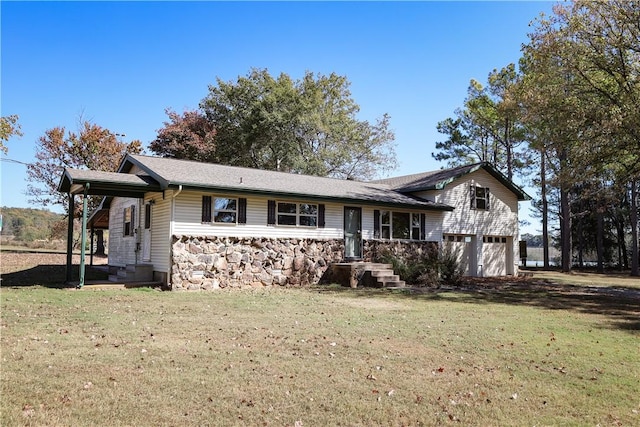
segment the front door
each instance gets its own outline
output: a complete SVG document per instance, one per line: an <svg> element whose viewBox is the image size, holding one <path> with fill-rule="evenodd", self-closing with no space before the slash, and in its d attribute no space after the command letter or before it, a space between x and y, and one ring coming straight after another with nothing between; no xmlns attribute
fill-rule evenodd
<svg viewBox="0 0 640 427"><path fill-rule="evenodd" d="M345 260L360 260L362 257L362 235L361 231L362 227L362 209L358 207L344 207L344 230L345 252Z"/></svg>

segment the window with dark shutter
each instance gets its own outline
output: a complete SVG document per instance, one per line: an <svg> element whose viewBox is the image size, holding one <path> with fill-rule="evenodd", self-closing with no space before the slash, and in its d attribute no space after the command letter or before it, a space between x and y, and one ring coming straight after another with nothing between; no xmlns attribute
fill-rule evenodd
<svg viewBox="0 0 640 427"><path fill-rule="evenodd" d="M205 223L211 223L212 219L212 197L210 196L202 196L202 222Z"/></svg>
<svg viewBox="0 0 640 427"><path fill-rule="evenodd" d="M380 211L378 210L374 210L374 238L380 238Z"/></svg>
<svg viewBox="0 0 640 427"><path fill-rule="evenodd" d="M276 204L275 200L268 200L267 213L267 224L270 225L275 225L276 221Z"/></svg>
<svg viewBox="0 0 640 427"><path fill-rule="evenodd" d="M247 220L247 199L245 198L239 198L238 201L238 223L241 224L246 224Z"/></svg>
<svg viewBox="0 0 640 427"><path fill-rule="evenodd" d="M420 229L421 227L420 235L420 239L422 240L426 240L426 215L423 213L421 213L420 216Z"/></svg>

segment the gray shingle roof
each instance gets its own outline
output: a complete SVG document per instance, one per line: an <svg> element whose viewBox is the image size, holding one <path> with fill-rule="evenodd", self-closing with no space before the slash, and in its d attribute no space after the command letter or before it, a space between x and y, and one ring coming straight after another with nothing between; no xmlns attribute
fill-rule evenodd
<svg viewBox="0 0 640 427"><path fill-rule="evenodd" d="M89 195L110 195L137 196L149 191L159 191L160 187L157 181L146 175L124 174L120 173L66 168L61 178L58 188L59 191L64 192L78 193L83 191L84 185L90 183Z"/></svg>
<svg viewBox="0 0 640 427"><path fill-rule="evenodd" d="M525 193L522 189L507 178L500 172L488 163L474 163L476 164L466 165L448 169L426 172L415 174L378 180L372 182L383 184L387 184L393 190L403 193L410 193L428 190L440 190L456 179L478 170L483 169L493 176L518 197L518 200L531 200L530 196Z"/></svg>
<svg viewBox="0 0 640 427"><path fill-rule="evenodd" d="M393 190L388 184L345 180L238 167L184 160L136 155L128 155L119 170L126 172L135 164L160 183L162 188L181 185L188 188L231 191L242 193L288 196L297 196L321 200L339 200L345 202L358 202L367 204L396 205L426 209L451 210L450 206L410 196Z"/></svg>

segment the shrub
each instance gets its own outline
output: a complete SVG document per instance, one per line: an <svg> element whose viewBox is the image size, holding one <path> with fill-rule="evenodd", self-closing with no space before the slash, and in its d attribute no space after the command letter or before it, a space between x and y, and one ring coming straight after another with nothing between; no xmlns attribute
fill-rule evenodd
<svg viewBox="0 0 640 427"><path fill-rule="evenodd" d="M464 273L464 269L459 261L459 255L458 251L453 250L452 245L447 244L440 248L439 253L440 280L444 283L455 285L459 284Z"/></svg>
<svg viewBox="0 0 640 427"><path fill-rule="evenodd" d="M401 279L410 285L428 287L437 287L444 283L454 285L458 285L464 272L458 260L458 253L452 249L450 245L446 245L438 250L422 256L413 256L399 255L389 250L383 250L376 261L391 264L395 273L399 275Z"/></svg>

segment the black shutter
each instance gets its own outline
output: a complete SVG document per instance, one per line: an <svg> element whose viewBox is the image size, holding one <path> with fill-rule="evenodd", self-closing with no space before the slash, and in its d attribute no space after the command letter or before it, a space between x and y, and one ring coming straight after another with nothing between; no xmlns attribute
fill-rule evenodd
<svg viewBox="0 0 640 427"><path fill-rule="evenodd" d="M123 225L122 223L123 229L122 227L123 232L123 236L128 236L129 234L129 229L126 224L129 224L129 228L130 226L130 222L128 223L127 220L127 214L128 208L124 208L123 211Z"/></svg>
<svg viewBox="0 0 640 427"><path fill-rule="evenodd" d="M135 205L131 205L131 231L130 235L135 235L135 228L136 222L135 217L136 219L135 212Z"/></svg>
<svg viewBox="0 0 640 427"><path fill-rule="evenodd" d="M323 204L319 204L318 207L318 227L320 228L324 228L325 226L325 205Z"/></svg>
<svg viewBox="0 0 640 427"><path fill-rule="evenodd" d="M486 188L485 189L486 205L485 209L488 210L490 209L490 191L488 187Z"/></svg>
<svg viewBox="0 0 640 427"><path fill-rule="evenodd" d="M212 205L212 200L211 196L202 196L202 222L205 223L210 223L212 220L212 211L211 213Z"/></svg>
<svg viewBox="0 0 640 427"><path fill-rule="evenodd" d="M268 225L272 225L276 224L276 204L275 200L268 200L267 219L267 223Z"/></svg>
<svg viewBox="0 0 640 427"><path fill-rule="evenodd" d="M426 240L426 215L423 213L421 213L420 216L420 239L422 240Z"/></svg>
<svg viewBox="0 0 640 427"><path fill-rule="evenodd" d="M144 226L145 229L150 229L151 221L151 205L150 203L146 203L145 206Z"/></svg>
<svg viewBox="0 0 640 427"><path fill-rule="evenodd" d="M471 206L470 204L471 209L476 209L476 193L475 188L476 187L472 186L470 188L470 192Z"/></svg>
<svg viewBox="0 0 640 427"><path fill-rule="evenodd" d="M380 238L380 211L378 210L374 210L374 238Z"/></svg>
<svg viewBox="0 0 640 427"><path fill-rule="evenodd" d="M246 224L247 220L247 199L245 198L239 198L238 201L238 223L241 224Z"/></svg>

